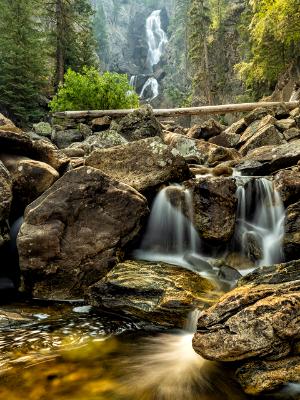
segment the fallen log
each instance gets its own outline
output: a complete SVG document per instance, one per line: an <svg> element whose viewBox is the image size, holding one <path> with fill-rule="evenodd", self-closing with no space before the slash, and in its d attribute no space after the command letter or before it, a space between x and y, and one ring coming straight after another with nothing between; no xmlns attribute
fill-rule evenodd
<svg viewBox="0 0 300 400"><path fill-rule="evenodd" d="M155 116L159 117L182 116L198 115L221 114L243 112L248 112L260 107L269 108L273 108L283 103L290 110L298 106L300 102L294 101L292 102L264 102L250 103L232 104L209 106L183 108L163 109L154 109L153 111ZM109 116L113 118L123 117L135 110L133 109L123 109L121 110L97 110L75 111L70 111L58 112L51 114L57 118L70 118L74 119L87 118L94 118L106 116Z"/></svg>

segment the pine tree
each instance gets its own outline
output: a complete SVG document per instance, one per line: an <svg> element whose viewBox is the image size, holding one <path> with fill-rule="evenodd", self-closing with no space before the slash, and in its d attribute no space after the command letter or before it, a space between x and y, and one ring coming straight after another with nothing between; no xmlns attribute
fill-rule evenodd
<svg viewBox="0 0 300 400"><path fill-rule="evenodd" d="M46 76L44 45L45 39L42 31L40 9L41 11L41 5L39 0L33 0L29 1L25 0L0 0L1 17L0 22L0 104L15 121L20 124L24 124L37 119L41 116L41 111L39 105L39 95L46 82Z"/></svg>
<svg viewBox="0 0 300 400"><path fill-rule="evenodd" d="M189 55L193 85L193 98L198 100L198 102L202 102L212 104L212 97L210 81L209 66L208 41L209 32L211 21L209 4L207 0L192 0L189 12L190 21L189 44Z"/></svg>
<svg viewBox="0 0 300 400"><path fill-rule="evenodd" d="M108 35L106 25L106 18L104 12L103 5L100 3L98 3L95 10L95 14L93 22L93 26L96 40L97 44L97 53L100 59L104 66L108 64L109 60L109 52Z"/></svg>

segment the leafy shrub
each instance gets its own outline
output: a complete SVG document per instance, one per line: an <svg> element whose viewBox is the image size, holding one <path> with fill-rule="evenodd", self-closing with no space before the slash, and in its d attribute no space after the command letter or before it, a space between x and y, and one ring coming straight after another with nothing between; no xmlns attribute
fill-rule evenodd
<svg viewBox="0 0 300 400"><path fill-rule="evenodd" d="M84 67L82 73L78 73L70 69L66 73L64 79L64 83L60 86L57 94L50 103L50 107L51 111L84 110L90 110L136 108L140 105L138 96L133 90L128 81L127 75L107 72L101 75L94 67Z"/></svg>

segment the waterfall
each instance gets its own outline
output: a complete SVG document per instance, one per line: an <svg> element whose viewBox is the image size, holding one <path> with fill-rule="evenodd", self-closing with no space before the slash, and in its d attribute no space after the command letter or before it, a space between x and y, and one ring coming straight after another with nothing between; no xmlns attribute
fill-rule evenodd
<svg viewBox="0 0 300 400"><path fill-rule="evenodd" d="M137 79L137 75L132 75L130 79L130 86L134 89L136 89Z"/></svg>
<svg viewBox="0 0 300 400"><path fill-rule="evenodd" d="M153 72L153 66L159 63L160 60L166 45L168 42L167 36L161 27L161 20L160 16L161 10L154 10L151 14L147 19L146 24L146 33L148 45L148 54L147 61Z"/></svg>
<svg viewBox="0 0 300 400"><path fill-rule="evenodd" d="M193 217L193 211L191 195L188 189L184 189L182 186L169 186L161 190L154 201L148 223L147 229L139 249L134 252L135 258L151 261L163 261L172 263L178 265L189 267L188 263L183 259L186 254L196 254L201 246L200 240L197 232L192 223ZM184 215L187 214L189 218Z"/></svg>
<svg viewBox="0 0 300 400"><path fill-rule="evenodd" d="M146 34L148 47L147 64L149 70L153 73L153 67L159 63L161 59L163 53L168 42L167 35L161 27L161 17L160 19L161 10L154 10L146 20ZM157 80L154 76L150 76L145 83L140 94L140 98L144 98L150 101L154 100L159 94L159 84ZM147 92L152 94L149 97L147 94Z"/></svg>
<svg viewBox="0 0 300 400"><path fill-rule="evenodd" d="M272 182L265 178L257 178L251 180L243 186L238 186L236 194L238 199L237 222L237 226L235 236L236 241L240 244L243 253L249 256L249 253L256 252L258 266L271 265L282 261L282 242L284 234L284 226L285 212L283 204L279 194L273 187Z"/></svg>
<svg viewBox="0 0 300 400"><path fill-rule="evenodd" d="M143 98L147 89L150 88L152 95L153 96L149 99L147 100L151 101L157 97L159 93L159 85L157 81L154 77L150 77L145 83L140 94L140 98Z"/></svg>

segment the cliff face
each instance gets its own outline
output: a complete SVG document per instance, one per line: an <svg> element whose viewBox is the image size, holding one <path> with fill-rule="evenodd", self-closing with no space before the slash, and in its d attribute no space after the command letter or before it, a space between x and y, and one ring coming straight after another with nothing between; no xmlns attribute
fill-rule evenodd
<svg viewBox="0 0 300 400"><path fill-rule="evenodd" d="M163 28L167 29L168 19L172 12L173 0L153 0L149 1L135 0L101 0L105 17L106 29L108 37L108 62L105 66L107 69L123 73L128 73L128 75L136 75L145 73L146 64L148 49L146 34L146 20L153 10L161 9L162 24Z"/></svg>

